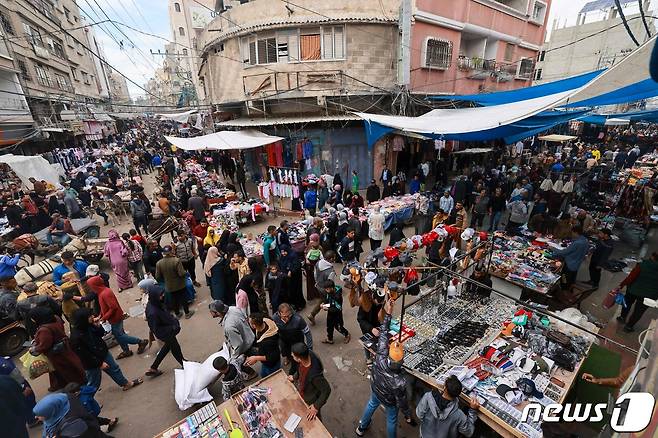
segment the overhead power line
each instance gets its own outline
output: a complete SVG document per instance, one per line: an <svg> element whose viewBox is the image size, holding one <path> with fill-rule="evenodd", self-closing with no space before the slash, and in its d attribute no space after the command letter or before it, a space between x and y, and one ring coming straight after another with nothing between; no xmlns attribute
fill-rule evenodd
<svg viewBox="0 0 658 438"><path fill-rule="evenodd" d="M640 45L636 38L632 32L629 26L619 0L614 0L616 5L617 10L624 26L629 36L635 44L635 45L639 47Z"/></svg>

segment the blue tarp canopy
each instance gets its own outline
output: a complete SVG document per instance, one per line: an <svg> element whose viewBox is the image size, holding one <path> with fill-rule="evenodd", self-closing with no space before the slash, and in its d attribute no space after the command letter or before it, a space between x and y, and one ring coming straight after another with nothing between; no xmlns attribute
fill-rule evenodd
<svg viewBox="0 0 658 438"><path fill-rule="evenodd" d="M442 95L429 97L429 99L436 100L469 101L485 106L496 105L520 101L576 89L586 84L605 71L603 70L596 71L544 84L512 90L489 93L450 96Z"/></svg>
<svg viewBox="0 0 658 438"><path fill-rule="evenodd" d="M658 122L658 110L644 110L642 111L628 112L624 113L604 114L592 114L579 118L582 122L598 125L605 125L607 120L612 119L622 119L632 121Z"/></svg>

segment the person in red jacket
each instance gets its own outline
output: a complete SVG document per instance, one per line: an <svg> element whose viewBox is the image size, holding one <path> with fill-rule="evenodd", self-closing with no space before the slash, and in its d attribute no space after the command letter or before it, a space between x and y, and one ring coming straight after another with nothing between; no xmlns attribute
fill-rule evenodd
<svg viewBox="0 0 658 438"><path fill-rule="evenodd" d="M129 344L138 345L137 353L142 354L148 345L148 340L136 338L125 333L123 326L124 312L119 303L113 291L109 288L105 286L103 279L98 275L87 280L87 284L97 295L100 308L100 314L98 319L110 323L112 333L123 351L115 359L120 359L131 356L134 353L129 349Z"/></svg>

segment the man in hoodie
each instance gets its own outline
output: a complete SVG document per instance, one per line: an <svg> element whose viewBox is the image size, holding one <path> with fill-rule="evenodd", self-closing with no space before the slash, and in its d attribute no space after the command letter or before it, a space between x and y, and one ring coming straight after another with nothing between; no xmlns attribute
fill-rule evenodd
<svg viewBox="0 0 658 438"><path fill-rule="evenodd" d="M144 229L144 234L148 236L148 218L149 208L145 201L139 197L139 195L135 193L131 202L130 203L130 208L134 226L138 233L141 235L140 226Z"/></svg>
<svg viewBox="0 0 658 438"><path fill-rule="evenodd" d="M101 383L102 375L101 371L107 373L114 382L125 390L130 389L144 382L140 378L128 381L117 363L110 353L108 347L103 339L104 331L95 319L90 309L86 308L79 308L73 313L70 340L72 349L79 357L85 370L88 385L98 389Z"/></svg>
<svg viewBox="0 0 658 438"><path fill-rule="evenodd" d="M331 393L331 388L323 373L323 364L315 353L311 351L308 345L300 342L292 345L292 357L297 365L295 372L287 377L291 382L295 383L300 395L308 406L307 420L312 421L317 417L321 417L321 409L326 403Z"/></svg>
<svg viewBox="0 0 658 438"><path fill-rule="evenodd" d="M110 288L106 287L103 279L98 275L87 280L87 284L97 295L100 308L100 314L97 320L107 321L111 326L111 331L123 351L116 358L120 359L132 356L133 352L130 350L129 345L138 345L138 354L143 353L148 344L148 340L136 338L125 333L123 325L124 313L114 293Z"/></svg>
<svg viewBox="0 0 658 438"><path fill-rule="evenodd" d="M254 313L249 316L249 324L254 331L255 335L255 343L251 353L244 362L245 366L252 366L258 362L261 362L261 368L260 377L263 378L268 376L281 368L278 328L273 320L265 317L259 313Z"/></svg>
<svg viewBox="0 0 658 438"><path fill-rule="evenodd" d="M313 349L313 341L311 332L305 320L299 314L295 313L291 306L286 303L281 303L278 308L278 312L273 315L273 320L278 327L281 354L283 357L283 365L287 366L291 358L291 350L293 345L299 343L304 343L309 349ZM291 373L294 372L296 361L292 364Z"/></svg>
<svg viewBox="0 0 658 438"><path fill-rule="evenodd" d="M176 337L181 328L179 321L175 318L165 309L164 302L164 289L157 285L151 285L147 287L148 295L148 303L145 312L148 325L153 337L160 341L162 345L149 369L146 371L145 375L151 377L156 377L164 373L158 369L161 363L170 351L182 368L185 359L180 346Z"/></svg>
<svg viewBox="0 0 658 438"><path fill-rule="evenodd" d="M254 342L255 338L254 334L250 327L245 314L242 310L235 306L228 306L220 300L214 300L209 305L210 314L214 318L220 318L220 323L223 327L225 340L229 351L229 357L230 361L234 361L242 355L246 354Z"/></svg>
<svg viewBox="0 0 658 438"><path fill-rule="evenodd" d="M412 426L417 425L412 417L406 394L406 383L404 374L402 373L403 353L401 346L392 343L389 350L389 340L387 334L389 330L393 311L393 300L385 302L384 309L386 314L383 322L379 329L379 335L377 345L376 356L373 366L371 384L371 395L362 417L356 429L356 434L361 437L365 435L365 431L369 428L372 416L380 405L386 409L387 438L395 438L397 434L397 427L398 409L402 410L407 423Z"/></svg>
<svg viewBox="0 0 658 438"><path fill-rule="evenodd" d="M315 286L318 292L322 296L324 296L324 289L322 286L328 279L336 283L336 273L334 269L334 265L336 258L335 251L329 250L324 252L324 256L318 262L315 266L314 270ZM315 325L315 318L321 309L322 300L318 300L311 311L307 316L308 319L311 325Z"/></svg>
<svg viewBox="0 0 658 438"><path fill-rule="evenodd" d="M427 438L441 437L446 438L456 438L463 436L469 438L473 435L477 418L477 410L479 406L478 400L472 397L469 404L470 408L467 415L459 409L459 398L463 386L456 376L450 376L446 379L444 391L440 393L436 390L429 391L423 395L416 409L416 414L420 421L420 438Z"/></svg>

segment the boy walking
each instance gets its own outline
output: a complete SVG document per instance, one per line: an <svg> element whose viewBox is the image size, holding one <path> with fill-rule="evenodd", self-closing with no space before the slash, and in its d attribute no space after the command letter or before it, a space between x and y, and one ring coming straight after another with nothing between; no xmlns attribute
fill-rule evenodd
<svg viewBox="0 0 658 438"><path fill-rule="evenodd" d="M323 286L325 295L321 307L323 310L327 311L327 317L326 321L327 325L327 338L321 342L328 344L332 344L334 343L333 339L334 329L344 336L344 342L349 343L351 336L346 328L345 330L342 309L343 300L342 293L342 289L340 286L336 286L332 280L326 280Z"/></svg>

